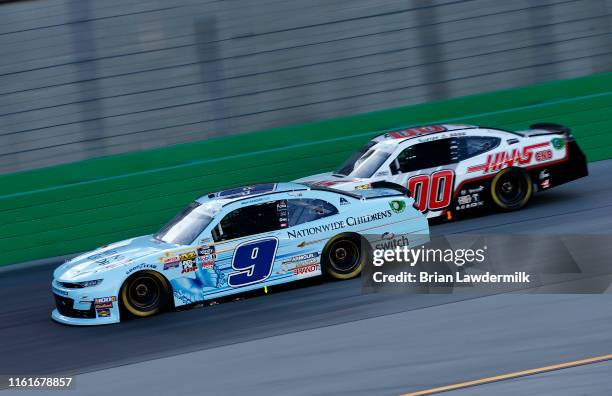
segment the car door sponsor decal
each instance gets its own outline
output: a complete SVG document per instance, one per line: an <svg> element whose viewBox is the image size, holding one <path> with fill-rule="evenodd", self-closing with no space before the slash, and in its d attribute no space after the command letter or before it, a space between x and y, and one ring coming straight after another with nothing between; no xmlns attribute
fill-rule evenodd
<svg viewBox="0 0 612 396"><path fill-rule="evenodd" d="M526 146L521 150L517 148L513 149L510 151L502 151L490 154L487 156L487 160L484 164L468 167L467 172L469 173L481 171L485 173L494 172L502 169L505 167L510 167L515 165L524 166L530 164L534 156L534 149L550 146L550 142L544 142ZM536 156L536 161L544 161L543 157Z"/></svg>
<svg viewBox="0 0 612 396"><path fill-rule="evenodd" d="M287 228L288 226L288 207L287 200L280 200L277 204L277 214L280 228Z"/></svg>
<svg viewBox="0 0 612 396"><path fill-rule="evenodd" d="M320 268L320 254L317 252L313 252L311 253L303 254L291 257L287 260L284 260L281 265L280 273L290 272L295 276L299 276L309 274L318 271Z"/></svg>
<svg viewBox="0 0 612 396"><path fill-rule="evenodd" d="M392 216L393 211L389 209L370 214L359 216L349 216L344 220L340 220L325 224L298 230L289 230L287 233L289 239L295 239L315 235L319 233L332 231L364 224L384 219Z"/></svg>
<svg viewBox="0 0 612 396"><path fill-rule="evenodd" d="M181 274L193 272L197 270L196 257L196 253L192 251L190 252L184 253L179 255L179 257L181 268Z"/></svg>
<svg viewBox="0 0 612 396"><path fill-rule="evenodd" d="M201 265L203 269L209 268L213 268L215 264L216 256L216 250L214 245L209 245L211 246L201 247L197 248L197 254L201 261Z"/></svg>
<svg viewBox="0 0 612 396"><path fill-rule="evenodd" d="M161 258L163 265L163 270L167 270L175 268L178 268L180 264L180 261L178 256L171 256L169 257L163 257Z"/></svg>

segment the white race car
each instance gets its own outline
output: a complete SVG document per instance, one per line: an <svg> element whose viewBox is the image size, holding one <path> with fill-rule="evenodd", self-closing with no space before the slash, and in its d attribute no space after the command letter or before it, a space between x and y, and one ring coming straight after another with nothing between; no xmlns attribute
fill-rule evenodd
<svg viewBox="0 0 612 396"><path fill-rule="evenodd" d="M588 175L585 156L566 127L557 124L541 123L532 125L529 130L515 132L469 125L433 125L388 131L370 141L351 157L336 171L303 178L295 182L346 190L367 189L382 181L390 182L407 187L415 201L415 206L429 218L443 216L449 220L456 214L487 206L497 207L506 210L514 210L522 208L532 196L535 184L541 191Z"/></svg>
<svg viewBox="0 0 612 396"><path fill-rule="evenodd" d="M126 316L146 317L165 310L238 293L324 274L330 278L347 279L360 275L372 246L414 246L429 241L429 230L426 218L414 208L405 188L386 188L349 192L292 183L267 183L231 189L203 196L187 207L157 233L114 243L74 258L55 270L52 288L57 307L52 314L53 319L64 324L87 325L115 323Z"/></svg>

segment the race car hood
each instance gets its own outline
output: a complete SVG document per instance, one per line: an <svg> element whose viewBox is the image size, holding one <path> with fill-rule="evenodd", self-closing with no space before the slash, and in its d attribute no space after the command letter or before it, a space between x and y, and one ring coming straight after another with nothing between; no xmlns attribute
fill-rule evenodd
<svg viewBox="0 0 612 396"><path fill-rule="evenodd" d="M149 236L142 236L107 245L93 251L75 257L56 269L54 273L54 278L64 281L86 280L90 280L94 274L97 276L103 273L115 268L128 266L145 257L158 254L175 246L157 240Z"/></svg>
<svg viewBox="0 0 612 396"><path fill-rule="evenodd" d="M299 183L335 188L345 190L353 190L357 186L363 184L367 184L367 179L363 179L337 175L332 172L323 173L314 175L295 180L295 182Z"/></svg>

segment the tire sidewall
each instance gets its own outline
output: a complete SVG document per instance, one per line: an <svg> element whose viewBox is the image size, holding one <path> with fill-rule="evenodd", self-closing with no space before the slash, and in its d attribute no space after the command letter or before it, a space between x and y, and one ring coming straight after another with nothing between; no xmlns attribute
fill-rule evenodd
<svg viewBox="0 0 612 396"><path fill-rule="evenodd" d="M122 311L132 317L149 317L164 311L170 304L171 290L168 282L164 276L157 272L153 271L140 271L133 274L125 280L120 290L119 295ZM158 305L155 309L147 311L139 311L130 303L128 295L128 289L135 281L137 279L143 276L148 276L157 280L159 284L162 295L160 297Z"/></svg>
<svg viewBox="0 0 612 396"><path fill-rule="evenodd" d="M362 238L356 234L339 234L329 240L323 250L321 263L323 275L328 279L335 280L344 280L354 278L360 275L369 257L369 249L367 249L367 244L364 244ZM359 263L355 269L348 273L341 273L336 271L330 263L329 253L330 254L330 249L333 245L342 240L349 240L356 244L359 254Z"/></svg>
<svg viewBox="0 0 612 396"><path fill-rule="evenodd" d="M492 180L490 186L490 193L492 200L497 207L503 210L508 211L518 210L524 207L530 200L533 194L533 185L529 173L524 169L515 167L511 167L498 172ZM499 182L504 176L513 173L522 178L526 184L526 192L520 201L513 205L509 205L503 202L497 195L496 189Z"/></svg>

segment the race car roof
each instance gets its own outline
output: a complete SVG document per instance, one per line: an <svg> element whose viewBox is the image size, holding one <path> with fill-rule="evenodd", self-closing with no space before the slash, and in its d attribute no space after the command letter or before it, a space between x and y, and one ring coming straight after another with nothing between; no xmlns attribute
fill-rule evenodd
<svg viewBox="0 0 612 396"><path fill-rule="evenodd" d="M199 198L197 201L203 203L215 201L223 205L234 201L246 198L250 198L266 194L304 190L308 190L310 187L297 183L263 183L237 187L207 194Z"/></svg>
<svg viewBox="0 0 612 396"><path fill-rule="evenodd" d="M480 128L478 126L459 124L435 124L433 125L427 125L387 131L373 139L373 141L380 142L394 140L398 140L398 143L405 140L442 132Z"/></svg>

